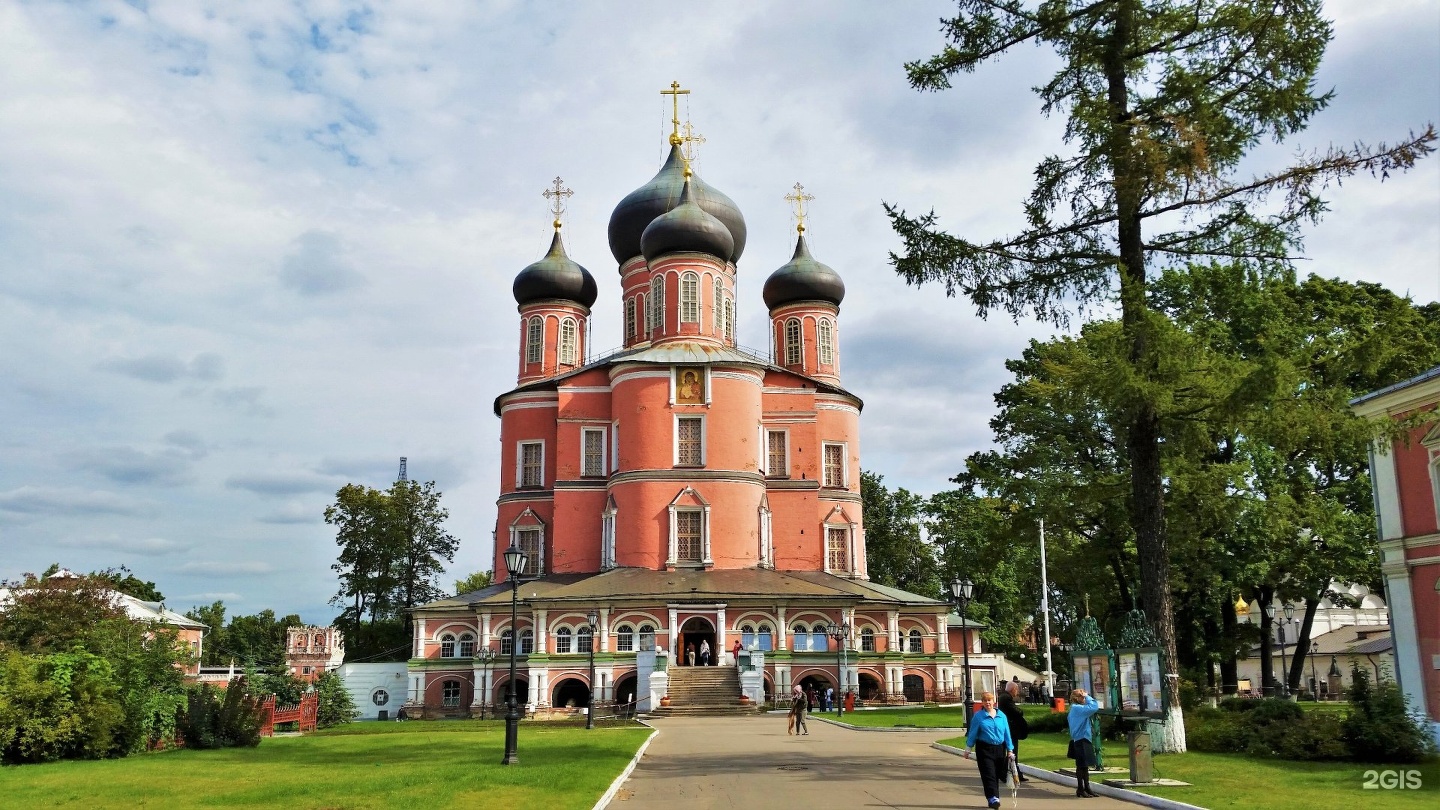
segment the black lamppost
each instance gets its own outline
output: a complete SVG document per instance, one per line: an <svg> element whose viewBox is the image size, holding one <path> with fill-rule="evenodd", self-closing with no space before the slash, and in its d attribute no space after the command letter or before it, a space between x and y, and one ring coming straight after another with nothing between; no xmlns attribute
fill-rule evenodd
<svg viewBox="0 0 1440 810"><path fill-rule="evenodd" d="M482 665L482 669L484 674L481 682L487 690L487 694L482 697L481 706L482 712L481 719L485 720L486 708L490 698L489 680L488 675L490 667L494 660L497 652L492 648L487 646L482 648L477 651L476 658Z"/></svg>
<svg viewBox="0 0 1440 810"><path fill-rule="evenodd" d="M1318 642L1312 641L1309 653L1309 657L1312 674L1311 683L1311 696L1314 701L1319 702L1319 683L1316 675L1315 664L1315 658L1318 653Z"/></svg>
<svg viewBox="0 0 1440 810"><path fill-rule="evenodd" d="M849 631L849 625L845 623L837 624L832 623L827 626L827 634L837 642L837 688L836 692L837 718L843 716L843 707L845 690L844 667L844 653Z"/></svg>
<svg viewBox="0 0 1440 810"><path fill-rule="evenodd" d="M593 608L587 613L587 620L590 632L589 657L589 696L587 700L587 714L586 729L594 729L594 699L595 657L596 635L598 620L598 612Z"/></svg>
<svg viewBox="0 0 1440 810"><path fill-rule="evenodd" d="M1281 697L1289 697L1289 671L1286 662L1286 636L1285 627L1293 623L1294 606L1286 602L1283 608L1283 617L1281 621L1278 635L1282 660Z"/></svg>
<svg viewBox="0 0 1440 810"><path fill-rule="evenodd" d="M964 708L963 712L967 728L969 723L972 711L971 676L968 654L969 643L968 638L968 627L966 611L973 594L974 584L968 579L963 580L956 580L951 583L951 591L961 619L962 627L962 646L964 689Z"/></svg>
<svg viewBox="0 0 1440 810"><path fill-rule="evenodd" d="M520 718L515 690L516 662L519 640L517 612L519 576L524 570L527 562L527 554L513 543L503 554L507 575L512 586L511 649L507 690L507 702L505 747L502 765L518 764L517 747L518 723Z"/></svg>
<svg viewBox="0 0 1440 810"><path fill-rule="evenodd" d="M1277 685L1273 670L1273 657L1262 656L1262 665L1270 666L1270 671L1262 673L1262 696L1267 697L1274 696L1277 692ZM1274 603L1268 603L1262 606L1262 611L1268 623L1274 623ZM1268 646L1270 638L1262 632L1262 641ZM1262 652L1266 649L1262 646Z"/></svg>

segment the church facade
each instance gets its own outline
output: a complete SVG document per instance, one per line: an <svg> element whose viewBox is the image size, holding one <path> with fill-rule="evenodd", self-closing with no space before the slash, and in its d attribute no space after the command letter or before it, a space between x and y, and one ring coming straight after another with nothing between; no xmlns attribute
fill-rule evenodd
<svg viewBox="0 0 1440 810"><path fill-rule="evenodd" d="M505 703L510 655L518 654L516 693L531 712L588 704L593 651L596 703L643 701L642 651L655 651L662 667L693 665L689 651L709 651L708 665L733 666L735 647L763 652L763 689L785 695L796 681L883 701L947 699L961 689L958 644L980 651L975 637L962 640L948 604L868 581L860 487L860 399L842 386L839 315L846 288L838 273L812 256L804 234L803 204L793 256L767 277L762 294L770 316L769 355L744 349L735 342L737 268L746 244L746 222L734 202L692 173L677 132L659 174L617 204L607 229L619 282L623 348L608 356L587 361L588 319L598 296L594 277L564 252L558 215L549 252L517 275L517 385L494 400L501 427L501 491L497 500L495 585L416 608L407 711L426 716L479 715ZM511 623L511 587L501 554L511 544L527 552L517 622Z"/></svg>

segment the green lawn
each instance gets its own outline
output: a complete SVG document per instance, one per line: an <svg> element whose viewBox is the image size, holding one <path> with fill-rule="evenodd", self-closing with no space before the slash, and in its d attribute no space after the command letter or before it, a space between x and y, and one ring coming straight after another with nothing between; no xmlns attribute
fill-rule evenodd
<svg viewBox="0 0 1440 810"><path fill-rule="evenodd" d="M522 722L518 740L519 765L501 767L505 727L496 721L359 723L311 735L263 740L258 748L168 752L103 761L65 762L0 768L0 804L6 807L163 808L211 807L362 808L500 808L541 807L550 810L591 808L651 732L635 723L588 730L570 725Z"/></svg>

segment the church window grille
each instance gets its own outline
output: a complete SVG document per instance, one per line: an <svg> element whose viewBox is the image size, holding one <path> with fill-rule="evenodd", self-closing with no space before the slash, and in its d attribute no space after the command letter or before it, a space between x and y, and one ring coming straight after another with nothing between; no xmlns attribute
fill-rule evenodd
<svg viewBox="0 0 1440 810"><path fill-rule="evenodd" d="M767 467L766 474L770 477L788 477L788 460L787 435L785 431L772 430L767 432Z"/></svg>
<svg viewBox="0 0 1440 810"><path fill-rule="evenodd" d="M681 321L688 323L699 323L699 276L692 272L683 274L680 281L680 299Z"/></svg>
<svg viewBox="0 0 1440 810"><path fill-rule="evenodd" d="M915 654L923 653L923 636L920 630L916 629L911 629L908 635L909 647L908 652Z"/></svg>
<svg viewBox="0 0 1440 810"><path fill-rule="evenodd" d="M577 629L576 638L576 653L588 653L592 652L593 646L593 630L587 625L583 625Z"/></svg>
<svg viewBox="0 0 1440 810"><path fill-rule="evenodd" d="M675 511L676 527L676 556L678 561L689 562L700 562L703 558L703 546L702 537L703 515L699 509L686 509Z"/></svg>
<svg viewBox="0 0 1440 810"><path fill-rule="evenodd" d="M875 652L876 645L875 642L875 633L873 628L867 627L861 630L860 645L861 651L866 652Z"/></svg>
<svg viewBox="0 0 1440 810"><path fill-rule="evenodd" d="M460 681L456 680L445 680L442 685L442 706L449 708L460 706L461 688Z"/></svg>
<svg viewBox="0 0 1440 810"><path fill-rule="evenodd" d="M459 656L463 658L469 658L474 656L475 652L475 639L473 635L469 633L463 633L459 638L458 648Z"/></svg>
<svg viewBox="0 0 1440 810"><path fill-rule="evenodd" d="M844 527L827 527L826 531L827 545L827 569L833 572L843 572L849 570L849 529Z"/></svg>
<svg viewBox="0 0 1440 810"><path fill-rule="evenodd" d="M724 291L723 280L718 276L714 279L713 288L712 304L714 328L713 330L716 335L721 335L724 331L724 317L723 313L724 295Z"/></svg>
<svg viewBox="0 0 1440 810"><path fill-rule="evenodd" d="M543 486L543 442L521 442L520 447L520 488L538 488Z"/></svg>
<svg viewBox="0 0 1440 810"><path fill-rule="evenodd" d="M652 313L650 327L653 331L657 329L663 332L664 320L664 281L662 277L658 276L652 279L650 307Z"/></svg>
<svg viewBox="0 0 1440 810"><path fill-rule="evenodd" d="M817 331L818 339L819 363L823 365L833 365L834 361L833 330L832 322L827 319L823 319L819 322Z"/></svg>
<svg viewBox="0 0 1440 810"><path fill-rule="evenodd" d="M576 365L578 352L578 330L576 321L571 318L566 318L561 321L559 348L559 363L569 365Z"/></svg>
<svg viewBox="0 0 1440 810"><path fill-rule="evenodd" d="M555 634L555 649L557 654L567 654L571 652L572 642L571 630L562 627L557 630Z"/></svg>
<svg viewBox="0 0 1440 810"><path fill-rule="evenodd" d="M532 630L526 629L521 632L520 637L520 655L529 655L533 653L534 645L534 634Z"/></svg>
<svg viewBox="0 0 1440 810"><path fill-rule="evenodd" d="M523 527L515 530L515 540L518 547L524 551L526 556L525 566L520 575L525 576L534 576L542 572L542 530L538 527Z"/></svg>
<svg viewBox="0 0 1440 810"><path fill-rule="evenodd" d="M513 631L508 629L501 632L500 637L500 655L510 655L513 647Z"/></svg>
<svg viewBox="0 0 1440 810"><path fill-rule="evenodd" d="M727 297L724 303L725 313L724 338L727 343L734 343L734 305L732 300Z"/></svg>
<svg viewBox="0 0 1440 810"><path fill-rule="evenodd" d="M632 339L636 337L636 329L637 325L636 312L636 298L633 296L627 299L625 309L625 332L628 338Z"/></svg>
<svg viewBox="0 0 1440 810"><path fill-rule="evenodd" d="M677 417L676 466L703 466L704 462L703 433L703 417Z"/></svg>
<svg viewBox="0 0 1440 810"><path fill-rule="evenodd" d="M543 354L543 320L539 317L533 317L528 322L526 344L526 363L541 363Z"/></svg>
<svg viewBox="0 0 1440 810"><path fill-rule="evenodd" d="M605 449L604 445L605 435L604 429L583 429L583 451L584 455L582 471L582 476L604 476Z"/></svg>
<svg viewBox="0 0 1440 810"><path fill-rule="evenodd" d="M441 636L441 648L440 655L444 658L455 657L455 636L447 633Z"/></svg>
<svg viewBox="0 0 1440 810"><path fill-rule="evenodd" d="M823 448L824 481L823 486L831 488L844 488L846 485L845 466L844 462L845 448L844 444L825 444Z"/></svg>
<svg viewBox="0 0 1440 810"><path fill-rule="evenodd" d="M633 652L635 649L635 639L634 630L631 625L626 624L618 627L616 633L616 648L617 652Z"/></svg>
<svg viewBox="0 0 1440 810"><path fill-rule="evenodd" d="M801 322L797 319L791 319L784 324L784 365L799 365L802 361L802 345Z"/></svg>

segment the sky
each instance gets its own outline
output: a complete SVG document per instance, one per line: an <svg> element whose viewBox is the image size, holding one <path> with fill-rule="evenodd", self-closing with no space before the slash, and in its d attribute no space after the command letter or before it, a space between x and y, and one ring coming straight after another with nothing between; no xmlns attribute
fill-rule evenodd
<svg viewBox="0 0 1440 810"><path fill-rule="evenodd" d="M665 155L670 111L659 91L675 81L692 90L680 112L702 134L697 173L739 204L750 238L739 265L738 342L767 346L762 281L792 253L794 223L783 196L799 181L814 197L806 233L813 253L846 280L839 332L844 385L863 399L861 465L921 495L944 490L968 454L989 447L994 392L1009 379L1003 361L1056 329L1027 320L979 319L965 301L902 283L887 259L899 246L881 202L940 213L942 226L984 240L1016 231L1037 161L1061 149L1062 120L1044 118L1032 90L1057 64L1046 51L1024 46L933 94L910 90L901 65L941 50L940 19L955 10L950 2L581 3L300 1L0 3L0 579L58 564L84 572L121 564L159 585L172 609L224 600L233 615L268 608L328 624L337 549L322 510L347 481L384 488L406 455L411 478L436 482L460 546L444 584L490 565L500 449L493 399L515 385L518 322L510 282L549 247L550 217L542 193L558 175L572 191L564 231L568 253L598 279L591 348L597 353L620 345L619 278L605 239L610 210L653 175ZM1326 5L1336 32L1317 84L1337 97L1301 136L1260 152L1264 160L1356 141L1393 141L1440 119L1440 8L1428 0L1346 0ZM1399 177L1352 179L1326 192L1331 211L1307 236L1300 273L1378 282L1422 302L1440 299L1440 156Z"/></svg>

